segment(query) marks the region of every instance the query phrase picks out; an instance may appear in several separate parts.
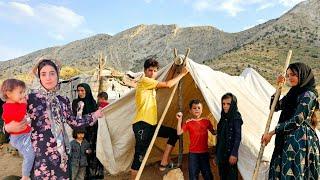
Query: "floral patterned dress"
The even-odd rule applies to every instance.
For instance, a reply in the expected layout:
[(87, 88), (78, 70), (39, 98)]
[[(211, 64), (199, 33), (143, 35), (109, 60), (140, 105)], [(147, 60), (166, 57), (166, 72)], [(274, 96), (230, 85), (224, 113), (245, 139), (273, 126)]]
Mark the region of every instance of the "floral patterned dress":
[(312, 110), (316, 104), (316, 97), (314, 93), (310, 91), (306, 91), (298, 97), (299, 104), (296, 108), (294, 116), (286, 121), (282, 122), (277, 125), (275, 130), (276, 134), (283, 134), (284, 144), (275, 144), (276, 148), (278, 146), (282, 146), (281, 151), (274, 151), (270, 165), (269, 175), (269, 179), (297, 179), (302, 180), (306, 179), (311, 180), (320, 180), (320, 163), (319, 148), (320, 150), (319, 140), (315, 132), (310, 125), (311, 121), (310, 117)]
[[(43, 90), (36, 90), (28, 95), (28, 113), (31, 119), (32, 132), (31, 136), (31, 140), (35, 153), (35, 161), (34, 166), (31, 179), (40, 180), (44, 180), (48, 179), (53, 180), (57, 179), (58, 180), (69, 179), (70, 170), (68, 168), (68, 163), (62, 163), (63, 159), (65, 153), (66, 155), (67, 148), (63, 147), (63, 151), (59, 150), (59, 142), (52, 130), (56, 124), (56, 122), (60, 122), (61, 124), (68, 123), (72, 128), (84, 126), (92, 125), (97, 121), (91, 115), (87, 115), (79, 118), (73, 116), (69, 100), (65, 97), (47, 92)], [(59, 115), (52, 115), (51, 109), (47, 107), (49, 106), (48, 102), (52, 97), (56, 99), (56, 105), (59, 106), (58, 111), (57, 111)], [(62, 134), (63, 139), (65, 139), (66, 134)], [(65, 160), (66, 162), (68, 158), (66, 156)], [(65, 143), (63, 146), (67, 146)]]

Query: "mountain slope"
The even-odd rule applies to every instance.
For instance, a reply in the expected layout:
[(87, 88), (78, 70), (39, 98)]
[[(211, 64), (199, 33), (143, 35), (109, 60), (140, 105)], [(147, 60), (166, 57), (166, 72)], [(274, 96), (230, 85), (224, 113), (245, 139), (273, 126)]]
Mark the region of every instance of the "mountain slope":
[(228, 33), (223, 32), (213, 27), (207, 26), (180, 28), (175, 25), (139, 25), (112, 36), (101, 34), (81, 40), (76, 41), (60, 47), (54, 47), (41, 50), (15, 59), (0, 63), (0, 70), (5, 72), (3, 76), (7, 74), (18, 74), (25, 71), (31, 67), (35, 59), (40, 56), (53, 57), (61, 60), (64, 65), (68, 65), (87, 70), (97, 66), (97, 56), (99, 52), (103, 52), (106, 56), (108, 65), (121, 70), (141, 70), (142, 64), (147, 57), (154, 56), (158, 57), (162, 66), (166, 64), (172, 60), (173, 52), (173, 48), (177, 48), (179, 53), (185, 54), (186, 48), (191, 47), (191, 52), (190, 57), (196, 61), (201, 62), (210, 58), (218, 56), (235, 47), (241, 44), (250, 37), (252, 33), (250, 32), (240, 37), (236, 34)]
[(245, 43), (239, 47), (234, 48), (229, 52), (205, 62), (214, 69), (225, 71), (234, 74), (238, 74), (246, 67), (252, 67), (258, 70), (258, 72), (268, 79), (274, 79), (282, 70), (288, 50), (292, 49), (293, 53), (291, 62), (297, 62), (298, 61), (308, 63), (314, 70), (314, 71), (318, 80), (320, 76), (320, 22), (320, 0), (310, 0), (301, 3), (279, 18), (275, 20), (267, 22), (263, 28)]
[(36, 58), (43, 56), (56, 58), (63, 62), (63, 64), (82, 70), (90, 70), (95, 68), (98, 64), (97, 57), (101, 51), (105, 54), (107, 61), (107, 65), (119, 70), (126, 70), (141, 71), (143, 62), (146, 58), (152, 56), (158, 57), (161, 67), (172, 60), (173, 55), (172, 48), (177, 48), (179, 53), (184, 54), (187, 47), (191, 48), (190, 58), (197, 62), (204, 63), (210, 66), (214, 69), (237, 75), (246, 67), (253, 67), (260, 73), (269, 80), (273, 79), (281, 70), (289, 48), (293, 50), (292, 62), (297, 61), (305, 62), (314, 68), (316, 76), (320, 77), (320, 10), (320, 0), (309, 0), (299, 4), (282, 16), (244, 31), (236, 33), (227, 33), (210, 26), (204, 26), (180, 28), (176, 25), (139, 25), (121, 32), (113, 36), (105, 34), (100, 34), (84, 39), (72, 42), (64, 46), (54, 47), (43, 49), (18, 58), (3, 62), (0, 61), (1, 79), (14, 75), (22, 74), (28, 72), (34, 64)]

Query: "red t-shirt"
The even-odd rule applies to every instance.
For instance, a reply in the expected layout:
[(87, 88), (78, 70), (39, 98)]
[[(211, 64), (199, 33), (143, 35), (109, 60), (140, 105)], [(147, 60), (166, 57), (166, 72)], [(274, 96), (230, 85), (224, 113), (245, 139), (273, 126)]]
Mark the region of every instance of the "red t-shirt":
[[(9, 123), (12, 121), (21, 122), (24, 118), (26, 114), (27, 108), (27, 104), (25, 103), (6, 103), (4, 104), (3, 105), (3, 112), (2, 117), (5, 123)], [(9, 134), (13, 134), (17, 135), (20, 134), (29, 133), (31, 130), (30, 124), (29, 126), (28, 124), (24, 130), (19, 132), (11, 133)]]
[(194, 153), (201, 153), (208, 152), (208, 131), (209, 129), (213, 129), (213, 127), (211, 123), (208, 119), (203, 119), (199, 120), (189, 119), (191, 120), (187, 120), (182, 126), (182, 128), (184, 132), (189, 131), (190, 141), (189, 152)]
[(109, 105), (109, 103), (107, 102), (100, 102), (99, 105), (100, 108), (104, 108), (104, 107)]

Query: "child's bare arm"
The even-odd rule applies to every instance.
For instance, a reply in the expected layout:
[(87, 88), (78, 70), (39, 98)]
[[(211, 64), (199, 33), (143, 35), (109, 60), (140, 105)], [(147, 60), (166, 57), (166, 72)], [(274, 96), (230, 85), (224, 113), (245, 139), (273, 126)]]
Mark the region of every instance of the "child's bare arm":
[(182, 112), (178, 112), (176, 115), (177, 121), (178, 119), (177, 128), (177, 135), (179, 135), (183, 134), (183, 130), (181, 126), (182, 122), (182, 116), (183, 116)]
[(209, 131), (210, 131), (212, 135), (217, 135), (216, 129), (215, 131), (213, 128), (210, 128)]

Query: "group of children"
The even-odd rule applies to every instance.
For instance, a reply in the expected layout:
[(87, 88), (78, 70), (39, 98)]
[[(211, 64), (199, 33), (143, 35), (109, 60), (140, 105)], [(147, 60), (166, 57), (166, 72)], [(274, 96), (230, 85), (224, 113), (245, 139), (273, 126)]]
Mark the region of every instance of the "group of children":
[[(15, 79), (7, 79), (2, 83), (1, 90), (2, 95), (5, 101), (2, 107), (3, 111), (2, 118), (6, 124), (12, 121), (20, 122), (27, 118), (28, 120), (27, 113), (26, 85), (23, 81)], [(81, 128), (73, 129), (73, 136), (74, 140), (70, 142), (71, 147), (71, 151), (70, 155), (72, 168), (72, 179), (84, 179), (85, 177), (86, 168), (88, 165), (87, 159), (87, 155), (91, 153), (90, 145), (84, 138), (85, 133), (85, 129)], [(10, 144), (19, 151), (23, 158), (22, 171), (22, 180), (28, 180), (30, 175), (31, 170), (34, 162), (34, 151), (31, 142), (31, 128), (29, 121), (22, 132), (10, 133)], [(98, 105), (100, 109), (108, 105), (108, 95), (105, 91), (98, 94)], [(81, 107), (78, 111), (82, 111)]]
[[(205, 180), (209, 180), (213, 179), (213, 175), (211, 171), (208, 149), (208, 131), (217, 136), (216, 157), (213, 164), (218, 164), (220, 179), (237, 179), (237, 170), (236, 166), (238, 158), (238, 151), (241, 139), (241, 131), (242, 119), (237, 107), (236, 97), (232, 93), (227, 93), (222, 97), (221, 102), (222, 107), (221, 118), (215, 131), (209, 119), (201, 117), (203, 106), (200, 100), (195, 99), (190, 101), (189, 106), (189, 112), (193, 117), (182, 124), (183, 112), (179, 112), (175, 115), (178, 121), (176, 130), (170, 127), (161, 126), (159, 130), (158, 136), (168, 138), (167, 144), (161, 161), (159, 170), (163, 171), (172, 167), (169, 156), (174, 146), (178, 136), (185, 132), (189, 132), (190, 141), (189, 152), (189, 180), (195, 180), (199, 179), (200, 172)], [(171, 88), (181, 80), (184, 76), (188, 74), (188, 69), (184, 66), (179, 74), (175, 77), (173, 71), (170, 71), (165, 81), (162, 82), (155, 79), (159, 66), (158, 61), (154, 58), (149, 58), (144, 63), (144, 76), (138, 82), (136, 88), (135, 100), (136, 106), (136, 115), (133, 121), (132, 126), (136, 141), (134, 159), (131, 168), (131, 179), (135, 179), (142, 162), (143, 158), (150, 143), (157, 123), (157, 105), (156, 90), (162, 88)], [(174, 134), (171, 132), (177, 132)]]

